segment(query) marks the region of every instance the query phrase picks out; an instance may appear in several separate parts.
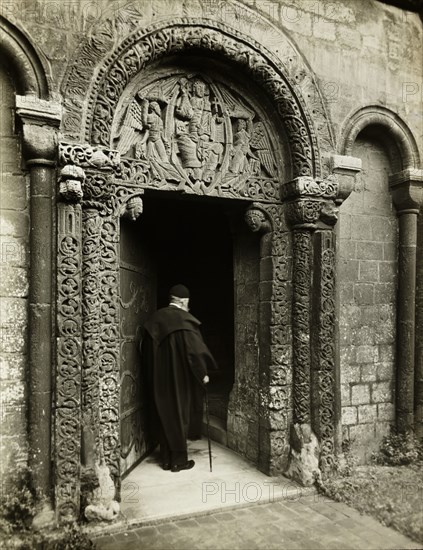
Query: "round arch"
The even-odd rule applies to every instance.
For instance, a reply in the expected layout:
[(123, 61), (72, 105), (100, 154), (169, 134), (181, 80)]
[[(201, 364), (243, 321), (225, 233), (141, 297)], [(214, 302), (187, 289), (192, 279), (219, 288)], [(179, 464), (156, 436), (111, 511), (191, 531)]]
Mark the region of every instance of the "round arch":
[[(386, 133), (380, 132), (378, 135), (379, 139), (384, 143), (391, 159), (391, 165), (394, 171), (399, 171), (411, 168), (420, 168), (420, 155), (417, 143), (412, 133), (404, 121), (395, 113), (387, 108), (377, 105), (372, 105), (361, 108), (348, 118), (341, 131), (341, 138), (339, 144), (339, 150), (340, 154), (350, 156), (357, 137), (363, 130), (373, 127), (379, 127)], [(394, 153), (399, 154), (399, 159), (395, 157)]]
[[(318, 138), (315, 131), (312, 118), (297, 86), (287, 77), (282, 64), (274, 55), (254, 40), (223, 24), (197, 19), (182, 18), (140, 29), (128, 36), (106, 57), (93, 73), (91, 88), (86, 92), (86, 83), (71, 66), (63, 88), (64, 98), (75, 91), (89, 101), (83, 101), (82, 115), (68, 109), (64, 121), (64, 132), (69, 134), (78, 127), (83, 129), (81, 133), (85, 142), (110, 147), (111, 126), (119, 98), (130, 81), (143, 69), (165, 57), (190, 52), (217, 57), (240, 68), (265, 90), (281, 119), (289, 144), (293, 177), (304, 176), (320, 177), (322, 169)], [(331, 135), (330, 123), (325, 118), (325, 135)]]
[(13, 68), (17, 91), (21, 95), (32, 93), (45, 100), (49, 99), (50, 92), (45, 70), (41, 61), (36, 51), (30, 42), (23, 33), (0, 15), (0, 30), (1, 44), (0, 49), (2, 52), (7, 65)]

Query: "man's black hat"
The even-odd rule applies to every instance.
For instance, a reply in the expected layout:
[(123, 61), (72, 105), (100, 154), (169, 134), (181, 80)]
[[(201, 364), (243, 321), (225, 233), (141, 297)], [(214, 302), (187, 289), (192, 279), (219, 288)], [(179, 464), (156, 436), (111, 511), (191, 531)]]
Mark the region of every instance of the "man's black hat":
[(169, 296), (172, 296), (180, 298), (189, 298), (190, 294), (188, 288), (181, 284), (177, 284), (172, 287), (169, 292)]

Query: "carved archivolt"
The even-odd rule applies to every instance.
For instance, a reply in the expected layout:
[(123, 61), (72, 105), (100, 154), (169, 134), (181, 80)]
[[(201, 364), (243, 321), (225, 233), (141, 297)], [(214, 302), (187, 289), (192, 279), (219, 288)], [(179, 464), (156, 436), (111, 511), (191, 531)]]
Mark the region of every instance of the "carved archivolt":
[[(290, 146), (290, 152), (294, 176), (320, 174), (320, 161), (317, 143), (312, 124), (299, 94), (294, 93), (293, 86), (284, 75), (283, 69), (268, 51), (263, 52), (259, 44), (220, 24), (215, 24), (213, 28), (201, 21), (178, 19), (165, 28), (149, 28), (140, 30), (127, 37), (113, 52), (100, 68), (89, 95), (89, 106), (86, 115), (84, 140), (108, 147), (112, 146), (112, 126), (118, 102), (127, 86), (137, 74), (153, 62), (167, 56), (171, 56), (182, 51), (204, 51), (238, 65), (266, 90), (284, 126)], [(68, 101), (64, 127), (65, 134), (75, 134), (81, 126), (81, 110), (77, 102)], [(80, 96), (86, 88), (86, 76), (83, 71), (74, 70), (68, 75), (66, 95), (73, 92)], [(93, 59), (85, 61), (92, 64)]]

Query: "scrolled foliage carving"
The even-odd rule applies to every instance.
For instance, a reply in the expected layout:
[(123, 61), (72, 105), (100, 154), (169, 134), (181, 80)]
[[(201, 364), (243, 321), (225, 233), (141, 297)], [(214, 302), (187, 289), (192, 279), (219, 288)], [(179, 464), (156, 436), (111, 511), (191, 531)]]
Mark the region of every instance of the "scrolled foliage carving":
[(315, 390), (319, 396), (317, 413), (318, 417), (317, 422), (321, 448), (320, 459), (321, 469), (328, 469), (333, 466), (334, 458), (335, 416), (335, 345), (334, 341), (335, 323), (335, 255), (333, 237), (328, 230), (328, 235), (322, 241), (322, 248), (319, 259), (320, 267), (319, 309), (317, 326), (316, 343), (317, 379), (318, 386)]
[(294, 406), (294, 421), (301, 424), (310, 422), (310, 371), (311, 365), (310, 342), (310, 293), (311, 271), (311, 232), (306, 229), (296, 229), (294, 233), (293, 298), (293, 354), (294, 392), (293, 396)]
[(56, 382), (55, 447), (56, 481), (55, 488), (56, 508), (59, 521), (75, 520), (79, 515), (79, 479), (80, 457), (80, 425), (81, 403), (80, 399), (81, 383), (81, 345), (82, 323), (81, 298), (82, 288), (82, 274), (81, 257), (82, 253), (81, 232), (81, 208), (79, 204), (70, 204), (58, 203), (57, 278), (57, 361)]

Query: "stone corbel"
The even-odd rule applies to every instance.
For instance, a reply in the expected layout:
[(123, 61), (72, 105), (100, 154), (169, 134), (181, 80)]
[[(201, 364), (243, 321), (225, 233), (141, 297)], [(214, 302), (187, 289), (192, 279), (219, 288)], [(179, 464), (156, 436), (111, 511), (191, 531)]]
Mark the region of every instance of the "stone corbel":
[(360, 158), (350, 156), (338, 155), (332, 155), (330, 159), (330, 165), (332, 174), (336, 176), (338, 185), (337, 194), (335, 198), (335, 203), (338, 205), (342, 204), (349, 196), (354, 189), (355, 185), (355, 178), (362, 168), (362, 162)]
[(267, 233), (272, 231), (272, 222), (268, 213), (259, 203), (254, 203), (250, 206), (249, 206), (245, 213), (245, 221), (252, 232), (259, 233)]
[[(417, 273), (418, 215), (423, 203), (423, 170), (408, 169), (389, 177), (389, 182), (394, 204), (397, 210), (399, 229), (398, 283), (397, 306), (396, 403), (396, 422), (398, 431), (404, 433), (416, 430), (421, 434), (423, 419), (423, 361), (421, 356), (422, 350), (418, 348), (420, 354), (416, 362), (416, 291), (417, 279), (422, 286), (423, 273)], [(422, 322), (423, 315), (420, 310), (418, 319)]]
[(142, 215), (143, 211), (143, 203), (141, 194), (137, 194), (139, 195), (134, 195), (130, 197), (124, 204), (122, 209), (121, 216), (122, 217), (131, 221), (135, 221)]

